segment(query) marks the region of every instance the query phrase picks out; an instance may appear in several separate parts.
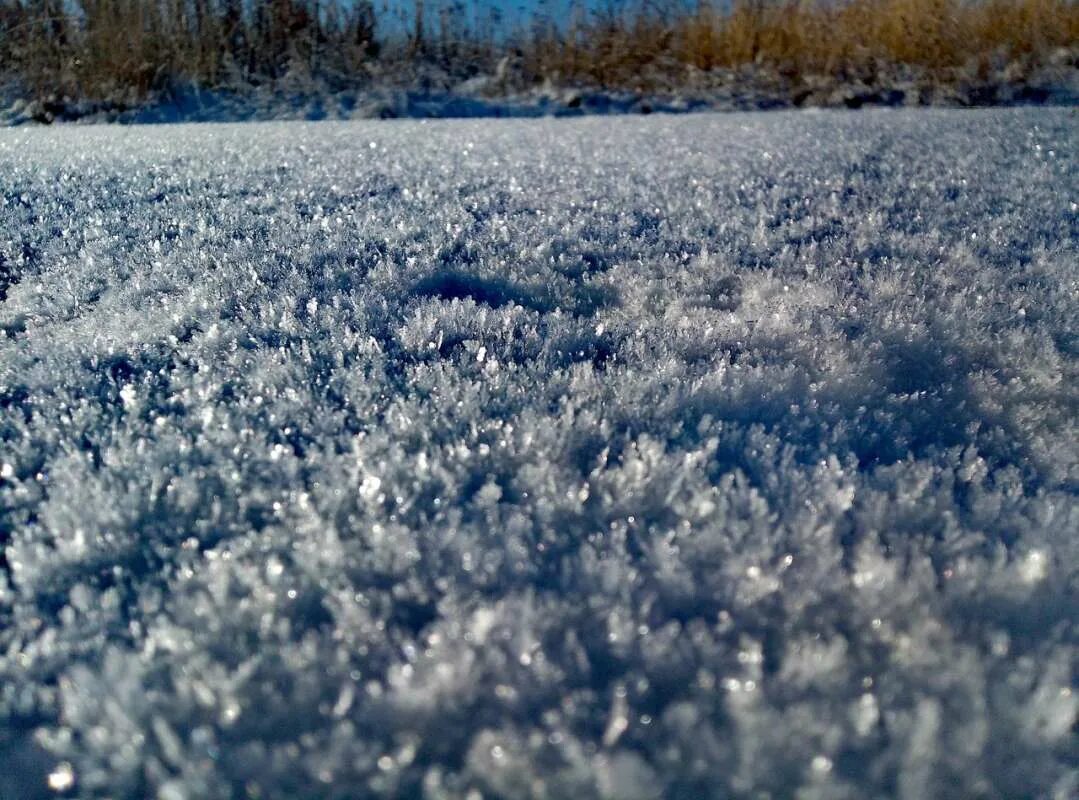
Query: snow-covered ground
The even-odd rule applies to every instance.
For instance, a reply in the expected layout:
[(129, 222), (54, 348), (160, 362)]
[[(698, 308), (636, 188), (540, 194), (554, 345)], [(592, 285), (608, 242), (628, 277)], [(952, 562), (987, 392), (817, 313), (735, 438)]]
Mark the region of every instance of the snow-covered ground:
[(450, 798), (1073, 798), (1079, 790), (1079, 595), (1079, 144), (1074, 110), (894, 111), (482, 122), (391, 122), (7, 130), (0, 141), (0, 796), (181, 800), (405, 797)]

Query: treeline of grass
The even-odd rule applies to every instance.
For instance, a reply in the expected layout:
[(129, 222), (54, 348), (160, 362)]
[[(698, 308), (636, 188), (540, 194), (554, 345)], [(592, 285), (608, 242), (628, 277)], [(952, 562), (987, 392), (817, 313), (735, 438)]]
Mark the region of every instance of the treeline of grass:
[(378, 55), (374, 15), (369, 4), (359, 2), (349, 6), (311, 0), (169, 0), (17, 0), (0, 0), (0, 70), (37, 98), (60, 96), (137, 101), (151, 92), (184, 84), (211, 87), (272, 83), (300, 70), (313, 76), (359, 79), (367, 63)]
[(901, 64), (944, 81), (957, 69), (984, 69), (1018, 59), (1031, 64), (1079, 43), (1079, 4), (1074, 0), (743, 0), (722, 4), (684, 0), (633, 0), (597, 11), (578, 4), (555, 20), (541, 13), (509, 30), (499, 24), (495, 5), (486, 12), (463, 3), (415, 0), (406, 23), (387, 26), (366, 0), (0, 0), (0, 78), (41, 102), (69, 98), (135, 104), (151, 94), (179, 86), (232, 89), (281, 85), (355, 89), (376, 81), (454, 82), (479, 74), (496, 74), (495, 91), (512, 91), (540, 83), (641, 90), (672, 85), (714, 70), (754, 65), (787, 77), (862, 75)]
[(644, 13), (631, 17), (625, 25), (601, 20), (572, 24), (567, 36), (552, 35), (549, 42), (536, 42), (537, 72), (563, 74), (604, 83), (626, 83), (660, 69), (692, 67), (702, 71), (753, 64), (767, 65), (788, 76), (847, 73), (861, 74), (875, 66), (906, 65), (945, 77), (949, 71), (974, 64), (1044, 56), (1061, 47), (1071, 47), (1079, 43), (1079, 4), (1071, 0), (782, 0), (769, 2), (736, 0), (726, 11), (704, 2), (680, 16)]

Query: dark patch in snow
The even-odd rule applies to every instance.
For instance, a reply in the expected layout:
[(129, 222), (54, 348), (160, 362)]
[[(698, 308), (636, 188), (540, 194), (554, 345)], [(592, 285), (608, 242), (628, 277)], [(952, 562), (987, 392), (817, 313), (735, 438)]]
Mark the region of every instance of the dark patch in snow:
[(484, 278), (473, 274), (448, 271), (440, 271), (418, 282), (413, 288), (414, 294), (421, 297), (434, 297), (445, 300), (458, 300), (468, 298), (495, 308), (509, 304), (521, 306), (532, 310), (544, 312), (553, 309), (553, 301), (542, 292), (501, 280)]

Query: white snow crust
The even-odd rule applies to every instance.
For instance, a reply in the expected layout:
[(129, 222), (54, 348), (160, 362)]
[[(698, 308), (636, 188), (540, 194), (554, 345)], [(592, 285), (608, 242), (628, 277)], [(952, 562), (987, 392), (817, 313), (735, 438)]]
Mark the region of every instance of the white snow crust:
[(180, 800), (335, 798), (698, 800), (704, 798), (1075, 798), (1079, 792), (1079, 649), (1079, 136), (1073, 109), (750, 114), (574, 120), (311, 123), (0, 130), (0, 796)]

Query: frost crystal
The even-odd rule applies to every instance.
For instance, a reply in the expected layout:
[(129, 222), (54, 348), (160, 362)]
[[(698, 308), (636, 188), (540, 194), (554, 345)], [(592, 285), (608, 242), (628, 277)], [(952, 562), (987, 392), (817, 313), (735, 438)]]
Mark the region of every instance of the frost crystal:
[(0, 130), (0, 797), (34, 800), (60, 795), (119, 800), (581, 798), (1076, 797), (1076, 566), (1079, 562), (1079, 287), (1074, 189), (1079, 183), (1074, 114), (1064, 109), (512, 121)]

